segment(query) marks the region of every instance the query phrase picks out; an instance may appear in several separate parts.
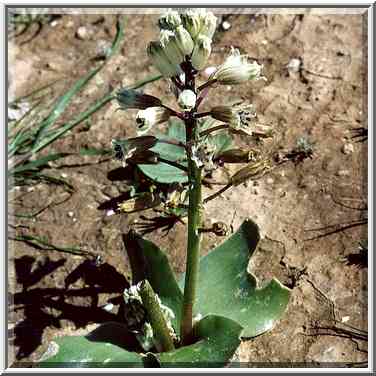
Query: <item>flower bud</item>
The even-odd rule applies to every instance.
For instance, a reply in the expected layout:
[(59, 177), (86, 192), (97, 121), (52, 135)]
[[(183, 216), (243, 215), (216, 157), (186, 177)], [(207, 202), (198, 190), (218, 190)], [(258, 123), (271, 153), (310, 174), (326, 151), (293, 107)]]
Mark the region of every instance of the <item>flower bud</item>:
[(116, 95), (117, 100), (123, 109), (145, 109), (149, 107), (161, 106), (162, 103), (160, 99), (150, 95), (140, 93), (134, 90), (124, 89), (120, 89)]
[(179, 65), (184, 61), (185, 57), (185, 56), (181, 50), (180, 50), (177, 39), (174, 32), (167, 30), (162, 30), (160, 33), (160, 42), (168, 59), (174, 64)]
[(179, 96), (178, 101), (179, 106), (184, 110), (182, 111), (189, 111), (193, 109), (195, 107), (196, 103), (196, 95), (193, 91), (189, 90), (183, 90)]
[(229, 127), (243, 132), (249, 135), (252, 135), (252, 131), (250, 127), (252, 121), (256, 116), (256, 114), (253, 105), (245, 105), (243, 106), (234, 107), (224, 106), (217, 106), (211, 109), (211, 115), (214, 119), (219, 120), (229, 125)]
[(201, 12), (200, 16), (201, 20), (201, 27), (199, 33), (199, 35), (204, 35), (211, 39), (212, 39), (213, 36), (216, 30), (217, 17), (211, 12), (208, 12), (204, 11), (206, 12)]
[(240, 55), (239, 49), (232, 49), (230, 56), (228, 56), (223, 64), (218, 68), (216, 72), (212, 75), (211, 80), (215, 80), (220, 83), (228, 85), (237, 84), (250, 80), (254, 80), (265, 79), (265, 77), (261, 76), (262, 65), (260, 65), (256, 62), (248, 63), (248, 55)]
[(153, 125), (156, 125), (164, 122), (168, 120), (172, 112), (163, 107), (150, 107), (144, 110), (140, 110), (137, 115), (136, 122), (138, 126), (138, 134), (141, 135), (149, 131)]
[(180, 16), (177, 11), (171, 10), (173, 9), (168, 9), (166, 12), (161, 15), (158, 21), (158, 22), (160, 29), (164, 29), (173, 30), (179, 26), (182, 22)]
[(183, 13), (181, 15), (182, 23), (185, 28), (190, 34), (193, 40), (194, 39), (195, 39), (200, 31), (201, 27), (201, 18), (199, 13), (197, 9), (188, 9)]
[(155, 66), (160, 72), (163, 76), (168, 77), (172, 77), (178, 75), (182, 72), (180, 66), (171, 62), (168, 58), (161, 43), (153, 41), (149, 43), (147, 51), (149, 57), (152, 61)]
[(187, 30), (182, 26), (178, 26), (175, 30), (176, 41), (179, 48), (183, 54), (184, 56), (189, 55), (192, 53), (194, 47), (194, 43), (191, 36)]
[(191, 60), (192, 64), (195, 69), (200, 70), (204, 68), (210, 55), (211, 51), (211, 39), (203, 35), (201, 35), (197, 38), (195, 46), (192, 53)]

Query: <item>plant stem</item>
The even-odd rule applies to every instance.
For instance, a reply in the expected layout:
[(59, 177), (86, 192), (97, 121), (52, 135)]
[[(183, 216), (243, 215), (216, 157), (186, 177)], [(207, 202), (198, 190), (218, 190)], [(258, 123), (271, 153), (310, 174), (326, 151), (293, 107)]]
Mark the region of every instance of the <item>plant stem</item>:
[(216, 126), (205, 130), (201, 132), (200, 133), (200, 137), (206, 136), (207, 135), (218, 130), (227, 129), (229, 128), (229, 125), (227, 124), (222, 124), (217, 126)]
[(164, 317), (156, 296), (148, 280), (142, 280), (140, 287), (140, 295), (144, 306), (147, 312), (150, 323), (152, 327), (155, 338), (157, 342), (157, 347), (158, 351), (163, 352), (171, 351), (175, 349), (174, 344), (168, 329), (166, 321)]
[[(187, 252), (186, 268), (184, 292), (182, 311), (182, 316), (180, 332), (182, 345), (189, 344), (192, 338), (193, 320), (193, 307), (195, 303), (199, 272), (200, 242), (200, 235), (199, 230), (201, 223), (202, 199), (201, 187), (202, 183), (201, 170), (192, 159), (192, 145), (198, 142), (200, 136), (195, 117), (195, 110), (193, 110), (185, 120), (188, 169), (189, 195), (188, 220), (188, 229)], [(195, 87), (195, 73), (189, 61), (184, 65), (185, 75), (185, 88), (196, 92)]]
[[(199, 270), (200, 244), (200, 235), (198, 230), (200, 226), (202, 205), (201, 190), (201, 169), (197, 167), (191, 156), (191, 151), (188, 149), (188, 169), (189, 187), (188, 228), (187, 256), (184, 295), (181, 328), (181, 333), (182, 343), (186, 345), (189, 340), (193, 326), (193, 306), (195, 301)], [(192, 143), (198, 139), (198, 132), (195, 119), (186, 120), (186, 128), (187, 144)]]

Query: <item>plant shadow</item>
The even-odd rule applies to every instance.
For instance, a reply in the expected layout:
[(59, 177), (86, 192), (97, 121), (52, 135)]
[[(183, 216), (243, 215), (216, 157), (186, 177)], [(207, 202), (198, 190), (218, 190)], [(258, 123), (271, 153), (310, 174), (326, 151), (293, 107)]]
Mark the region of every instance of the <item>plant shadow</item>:
[[(18, 361), (29, 356), (41, 345), (44, 332), (46, 328), (50, 327), (58, 329), (62, 328), (62, 320), (67, 320), (73, 323), (76, 328), (83, 328), (92, 323), (115, 322), (125, 324), (125, 309), (122, 295), (124, 290), (130, 286), (128, 280), (111, 265), (107, 263), (100, 263), (92, 259), (86, 259), (79, 266), (65, 277), (65, 287), (36, 287), (35, 285), (47, 277), (53, 278), (52, 273), (65, 264), (66, 259), (62, 258), (56, 262), (47, 257), (43, 263), (30, 256), (24, 256), (15, 260), (16, 280), (22, 287), (22, 291), (9, 295), (9, 312), (16, 313), (22, 310), (22, 318), (8, 334), (10, 343), (18, 349), (14, 358)], [(110, 311), (98, 305), (98, 296), (103, 293), (115, 295), (107, 301), (115, 307)], [(129, 332), (129, 351), (134, 351), (135, 342), (134, 335)], [(81, 287), (73, 287), (78, 280)]]

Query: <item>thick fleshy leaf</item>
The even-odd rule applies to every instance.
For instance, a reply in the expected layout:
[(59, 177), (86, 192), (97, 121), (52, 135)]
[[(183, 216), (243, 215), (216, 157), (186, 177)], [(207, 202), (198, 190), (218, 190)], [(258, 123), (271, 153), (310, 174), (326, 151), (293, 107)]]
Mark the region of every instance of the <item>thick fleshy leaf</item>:
[(191, 345), (183, 347), (167, 353), (154, 354), (155, 358), (160, 362), (161, 367), (223, 367), (232, 357), (240, 343), (240, 337), (243, 327), (236, 322), (223, 316), (210, 315), (203, 318), (195, 327), (195, 334), (199, 340), (195, 343)]
[[(186, 183), (188, 180), (186, 172), (180, 169), (162, 162), (154, 165), (139, 164), (139, 167), (144, 174), (153, 180), (159, 183)], [(161, 142), (158, 142), (151, 150), (156, 153), (158, 153), (161, 158), (174, 162), (176, 162), (186, 167), (187, 167), (185, 150), (181, 147)], [(185, 127), (182, 121), (178, 119), (171, 119), (168, 123), (168, 131), (167, 135), (159, 135), (157, 139), (164, 140), (168, 140), (177, 141), (185, 143), (186, 141)], [(227, 150), (231, 146), (232, 138), (225, 132), (220, 132), (216, 134), (208, 136), (209, 142), (215, 146), (217, 153)]]
[[(159, 163), (155, 165), (140, 164), (139, 167), (144, 174), (153, 180), (159, 183), (175, 183), (173, 182), (183, 183), (188, 181), (186, 172), (180, 169), (165, 163)], [(184, 148), (174, 145), (162, 142), (158, 142), (151, 150), (156, 153), (158, 153), (161, 158), (187, 166), (186, 165), (186, 156)], [(173, 119), (168, 122), (168, 131), (167, 135), (159, 135), (157, 139), (164, 140), (169, 140), (183, 142), (186, 140), (184, 123), (177, 119)]]
[[(194, 307), (195, 314), (200, 314), (204, 316), (210, 314), (220, 315), (233, 319), (244, 327), (242, 337), (253, 337), (270, 330), (281, 317), (285, 310), (289, 299), (290, 290), (284, 286), (276, 279), (271, 280), (266, 286), (259, 288), (255, 276), (247, 272), (247, 266), (260, 238), (258, 226), (248, 218), (233, 235), (223, 243), (200, 260), (200, 267), (199, 282), (197, 292), (198, 296)], [(179, 285), (184, 286), (184, 275)]]
[(131, 230), (128, 234), (123, 236), (123, 241), (130, 261), (132, 272), (132, 284), (136, 284), (142, 280), (147, 278), (155, 293), (158, 294), (163, 304), (169, 307), (175, 314), (175, 319), (172, 324), (178, 332), (178, 323), (180, 322), (181, 308), (183, 296), (165, 254), (155, 245), (151, 242), (144, 239)]
[(130, 346), (133, 350), (137, 349), (134, 336), (133, 338), (123, 324), (116, 323), (107, 323), (102, 325), (86, 336), (69, 336), (57, 338), (50, 344), (47, 353), (52, 356), (38, 363), (38, 367), (47, 368), (58, 368), (62, 367), (67, 368), (116, 367), (143, 367), (143, 359), (137, 352), (133, 352), (128, 349)]

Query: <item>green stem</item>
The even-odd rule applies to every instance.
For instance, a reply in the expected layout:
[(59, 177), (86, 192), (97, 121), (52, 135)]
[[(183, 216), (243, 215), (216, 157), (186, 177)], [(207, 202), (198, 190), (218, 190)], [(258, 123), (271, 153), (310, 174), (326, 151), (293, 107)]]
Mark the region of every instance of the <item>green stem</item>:
[(157, 343), (156, 346), (158, 351), (162, 352), (166, 352), (171, 351), (175, 349), (174, 344), (169, 331), (166, 321), (164, 317), (160, 306), (157, 300), (157, 297), (152, 288), (150, 284), (147, 280), (142, 280), (140, 287), (140, 295), (144, 306), (147, 312), (148, 318), (152, 327), (155, 339)]
[[(195, 300), (199, 273), (200, 241), (199, 229), (201, 222), (202, 199), (201, 188), (202, 182), (201, 169), (197, 167), (191, 156), (191, 150), (188, 146), (187, 155), (188, 153), (188, 168), (189, 188), (188, 228), (187, 257), (183, 305), (182, 309), (181, 336), (183, 344), (189, 344), (193, 326), (193, 308)], [(196, 124), (196, 120), (192, 117), (186, 121), (186, 133), (187, 145), (191, 145), (198, 140), (199, 134)]]

